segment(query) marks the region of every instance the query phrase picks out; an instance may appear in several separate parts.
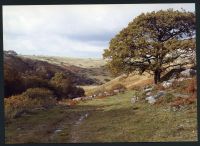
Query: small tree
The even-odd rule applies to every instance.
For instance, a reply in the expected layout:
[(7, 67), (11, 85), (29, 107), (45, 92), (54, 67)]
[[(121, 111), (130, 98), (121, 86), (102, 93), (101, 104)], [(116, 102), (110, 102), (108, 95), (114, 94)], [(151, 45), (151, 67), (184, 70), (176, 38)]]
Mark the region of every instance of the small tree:
[(70, 91), (71, 86), (72, 86), (70, 78), (66, 77), (63, 73), (55, 73), (54, 78), (53, 76), (50, 82), (51, 84), (55, 89), (53, 89), (57, 92), (56, 93), (59, 97), (68, 95)]
[(177, 67), (182, 67), (188, 64), (192, 60), (191, 57), (195, 58), (195, 39), (196, 35), (195, 26), (195, 14), (191, 12), (181, 11), (174, 11), (173, 9), (169, 9), (165, 11), (161, 10), (157, 12), (142, 14), (137, 17), (125, 28), (110, 41), (110, 45), (108, 49), (105, 49), (103, 56), (107, 61), (107, 65), (113, 74), (129, 73), (133, 72), (142, 74), (143, 72), (147, 72), (154, 75), (154, 80), (155, 84), (159, 83), (161, 78), (161, 74), (172, 68)]

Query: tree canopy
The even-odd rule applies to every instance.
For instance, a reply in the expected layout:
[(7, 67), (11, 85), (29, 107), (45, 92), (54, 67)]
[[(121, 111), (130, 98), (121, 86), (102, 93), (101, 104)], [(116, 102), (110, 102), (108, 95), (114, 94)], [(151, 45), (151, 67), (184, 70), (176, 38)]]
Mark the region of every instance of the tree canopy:
[(154, 11), (150, 13), (143, 13), (130, 22), (127, 27), (122, 30), (110, 41), (109, 48), (104, 50), (103, 58), (107, 60), (107, 65), (111, 72), (118, 75), (122, 73), (126, 73), (128, 74), (133, 72), (143, 74), (141, 73), (147, 72), (154, 75), (154, 79), (155, 83), (159, 82), (161, 77), (161, 73), (165, 72), (169, 69), (176, 67), (182, 67), (186, 65), (192, 61), (195, 57), (196, 41), (195, 18), (195, 14), (191, 12), (181, 11), (174, 11), (172, 8), (167, 10), (161, 10), (156, 12)]

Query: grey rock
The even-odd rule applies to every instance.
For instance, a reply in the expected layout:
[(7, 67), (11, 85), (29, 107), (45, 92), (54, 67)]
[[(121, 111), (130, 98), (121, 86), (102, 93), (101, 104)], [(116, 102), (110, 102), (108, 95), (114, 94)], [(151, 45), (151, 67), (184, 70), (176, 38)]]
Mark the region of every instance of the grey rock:
[(166, 92), (164, 91), (160, 91), (157, 93), (158, 94), (154, 96), (154, 98), (158, 98), (166, 94)]
[(183, 77), (190, 77), (196, 75), (196, 70), (192, 69), (187, 69), (183, 71), (180, 73)]
[(62, 130), (61, 129), (57, 129), (56, 131), (55, 129), (55, 133), (61, 132)]
[(115, 93), (119, 93), (121, 91), (117, 89), (112, 91)]
[(147, 92), (146, 95), (146, 96), (150, 96), (152, 93), (151, 92)]
[(172, 82), (170, 81), (164, 81), (162, 84), (162, 85), (164, 88), (168, 88), (172, 86)]
[(154, 96), (149, 96), (145, 98), (147, 99), (145, 100), (148, 100), (148, 103), (153, 104), (157, 101), (156, 100)]
[(135, 96), (131, 98), (131, 103), (133, 104), (137, 102), (138, 101), (138, 97)]
[(145, 91), (143, 92), (148, 92), (152, 91), (153, 88), (148, 88), (143, 90)]

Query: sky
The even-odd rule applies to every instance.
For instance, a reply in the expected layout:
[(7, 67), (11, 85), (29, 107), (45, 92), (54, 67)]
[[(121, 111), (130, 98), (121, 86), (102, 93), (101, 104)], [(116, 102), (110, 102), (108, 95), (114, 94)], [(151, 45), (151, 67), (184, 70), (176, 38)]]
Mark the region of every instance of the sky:
[(14, 6), (3, 6), (3, 36), (4, 50), (15, 50), (18, 54), (29, 55), (35, 55), (58, 56), (66, 57), (85, 58), (102, 58), (103, 50), (109, 47), (109, 42), (118, 32), (124, 28), (136, 17), (142, 13), (161, 10), (165, 10), (171, 8), (178, 10), (184, 9), (187, 11), (195, 12), (195, 4), (183, 4), (132, 4), (86, 5), (58, 5)]

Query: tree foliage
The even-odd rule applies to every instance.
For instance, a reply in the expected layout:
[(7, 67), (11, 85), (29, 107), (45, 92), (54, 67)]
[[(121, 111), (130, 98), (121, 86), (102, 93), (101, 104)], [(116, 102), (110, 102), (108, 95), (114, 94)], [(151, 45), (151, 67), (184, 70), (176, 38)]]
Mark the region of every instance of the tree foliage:
[(169, 69), (176, 67), (182, 67), (190, 62), (192, 57), (194, 58), (196, 46), (195, 45), (195, 39), (196, 35), (195, 26), (196, 21), (195, 18), (195, 14), (191, 12), (181, 11), (174, 11), (173, 9), (169, 9), (165, 11), (161, 10), (156, 12), (147, 13), (145, 14), (143, 13), (130, 22), (127, 27), (120, 31), (110, 42), (109, 48), (104, 50), (103, 56), (108, 61), (107, 65), (113, 74), (130, 73), (132, 72), (139, 73), (147, 72), (154, 75), (154, 79), (155, 83), (159, 82), (161, 77), (161, 73), (165, 73)]
[(69, 77), (62, 73), (55, 73), (54, 78), (53, 76), (50, 82), (56, 95), (60, 98), (73, 98), (81, 96), (84, 96), (84, 92), (85, 93), (83, 89), (79, 87), (74, 86), (71, 81), (70, 77)]

